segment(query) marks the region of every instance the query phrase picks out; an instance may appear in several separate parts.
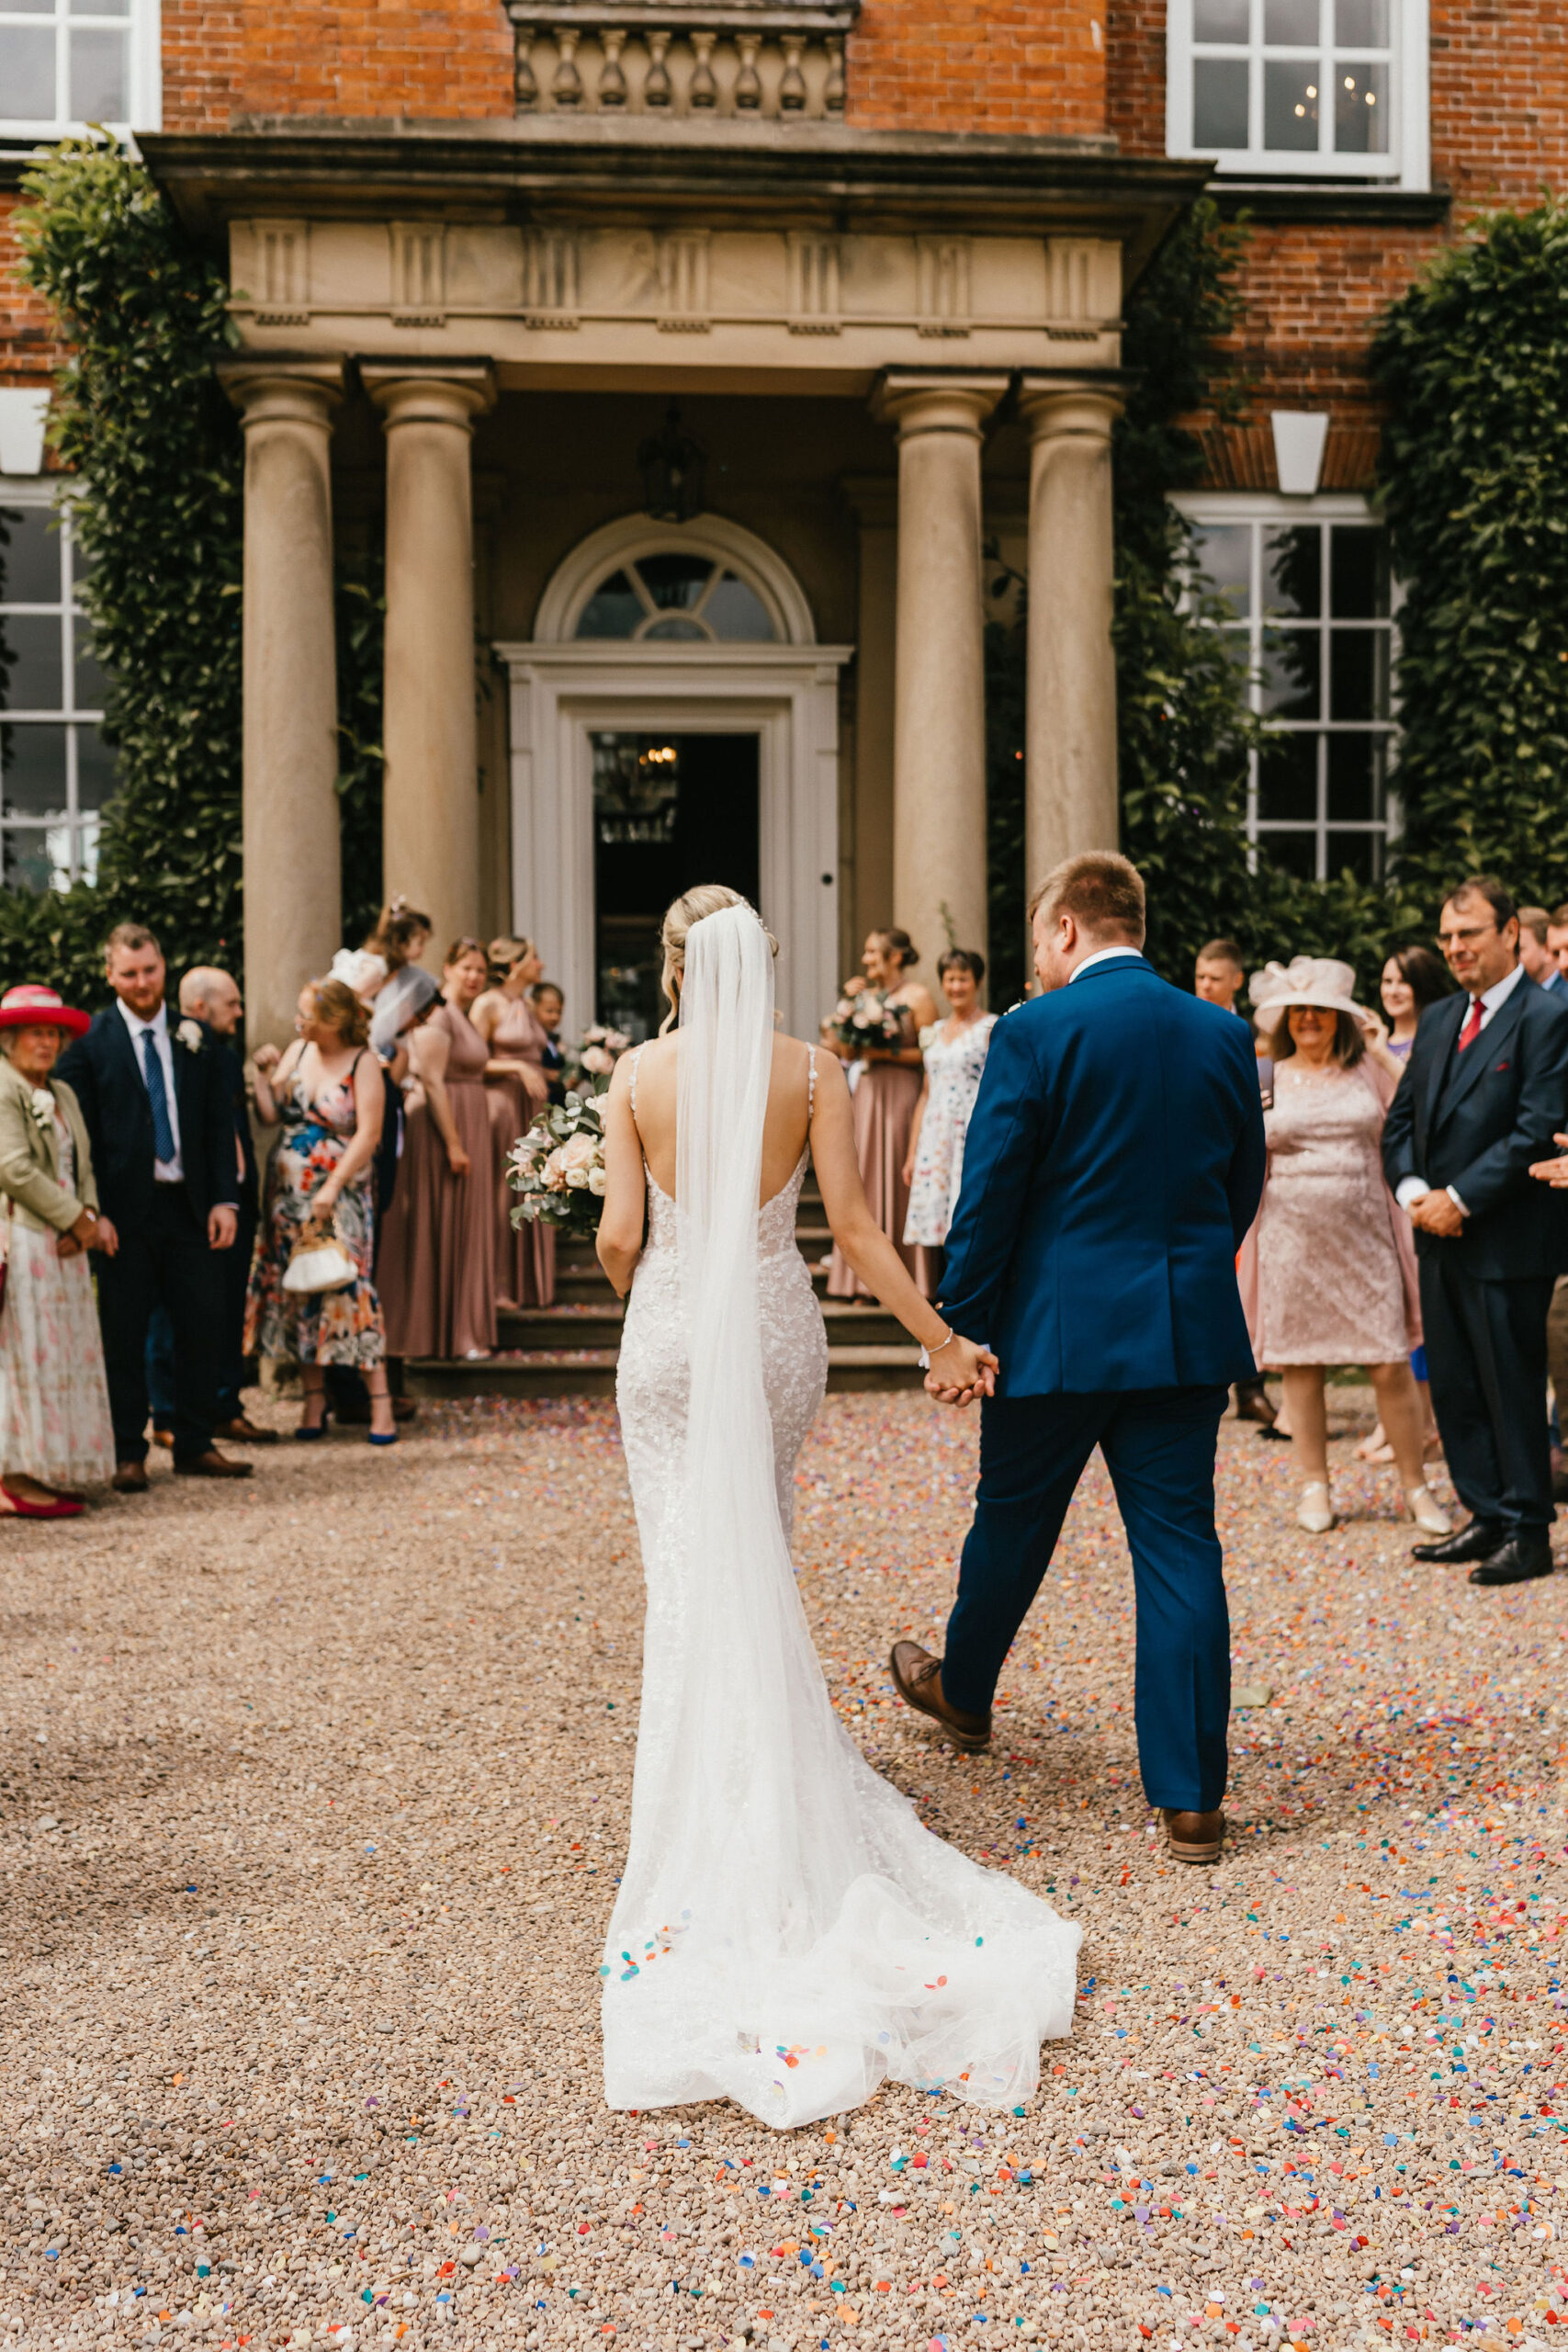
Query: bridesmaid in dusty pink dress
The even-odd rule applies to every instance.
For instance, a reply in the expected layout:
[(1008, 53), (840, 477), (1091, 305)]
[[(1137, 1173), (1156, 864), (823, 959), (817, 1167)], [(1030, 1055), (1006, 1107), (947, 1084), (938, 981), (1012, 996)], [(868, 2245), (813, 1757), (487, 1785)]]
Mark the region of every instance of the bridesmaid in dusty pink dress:
[[(490, 969), (503, 976), (483, 992), (473, 1008), (472, 1023), (490, 1048), (485, 1084), (496, 1145), (503, 1172), (510, 1149), (548, 1100), (548, 1077), (543, 1057), (551, 1042), (525, 994), (543, 975), (543, 959), (528, 940), (504, 935), (489, 943)], [(503, 1182), (498, 1205), (497, 1256), (498, 1298), (507, 1306), (548, 1306), (555, 1301), (555, 1230), (540, 1221), (513, 1227), (510, 1215), (514, 1197)]]
[(1421, 1338), (1413, 1247), (1383, 1178), (1380, 1148), (1385, 1111), (1402, 1074), (1379, 1016), (1354, 1003), (1352, 967), (1333, 959), (1297, 956), (1287, 969), (1274, 964), (1254, 978), (1251, 992), (1259, 1033), (1271, 1040), (1274, 1067), (1272, 1105), (1265, 1112), (1269, 1169), (1256, 1227), (1259, 1361), (1282, 1371), (1292, 1444), (1304, 1480), (1297, 1523), (1309, 1532), (1325, 1532), (1336, 1523), (1328, 1483), (1325, 1374), (1329, 1365), (1364, 1365), (1371, 1378), (1412, 1520), (1433, 1535), (1449, 1532), (1449, 1522), (1425, 1484), (1421, 1407), (1408, 1356)]
[(405, 1097), (405, 1139), (396, 1191), (384, 1224), (378, 1278), (389, 1356), (479, 1361), (493, 1352), (496, 1342), (496, 1196), (503, 1180), (484, 1088), (489, 1049), (468, 1015), (490, 976), (485, 948), (475, 939), (455, 941), (443, 967), (442, 1000), (410, 1040), (412, 1084)]
[[(920, 1031), (935, 1023), (938, 1010), (927, 988), (908, 977), (919, 956), (906, 931), (886, 928), (869, 933), (863, 956), (863, 982), (846, 983), (847, 993), (863, 985), (886, 992), (888, 1006), (900, 1008), (905, 1015), (906, 1041), (896, 1049), (865, 1048), (852, 1099), (852, 1118), (858, 1164), (871, 1213), (880, 1229), (888, 1236), (924, 1296), (934, 1295), (933, 1269), (926, 1249), (904, 1241), (910, 1190), (904, 1170), (916, 1109), (924, 1081), (924, 1063), (919, 1042)], [(829, 1261), (828, 1295), (841, 1299), (868, 1298), (874, 1295), (836, 1247)], [(835, 1046), (842, 1058), (850, 1058), (846, 1048)]]

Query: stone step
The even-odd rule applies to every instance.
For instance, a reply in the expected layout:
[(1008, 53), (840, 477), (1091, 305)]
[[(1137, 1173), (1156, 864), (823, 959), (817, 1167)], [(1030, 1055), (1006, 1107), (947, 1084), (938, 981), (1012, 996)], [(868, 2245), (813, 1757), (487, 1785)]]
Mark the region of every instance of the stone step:
[[(614, 1348), (619, 1341), (624, 1309), (606, 1283), (598, 1297), (558, 1303), (549, 1308), (501, 1309), (498, 1314), (498, 1340), (502, 1351), (573, 1351), (582, 1349)], [(897, 1320), (874, 1303), (820, 1297), (821, 1276), (815, 1280), (830, 1345), (908, 1347), (909, 1342)]]
[[(413, 1396), (448, 1399), (492, 1396), (545, 1398), (574, 1395), (614, 1395), (617, 1351), (613, 1348), (584, 1348), (573, 1350), (536, 1350), (502, 1353), (479, 1363), (407, 1360), (403, 1375), (405, 1392)], [(915, 1389), (922, 1379), (913, 1350), (908, 1344), (898, 1347), (861, 1344), (830, 1345), (827, 1385), (829, 1392)]]

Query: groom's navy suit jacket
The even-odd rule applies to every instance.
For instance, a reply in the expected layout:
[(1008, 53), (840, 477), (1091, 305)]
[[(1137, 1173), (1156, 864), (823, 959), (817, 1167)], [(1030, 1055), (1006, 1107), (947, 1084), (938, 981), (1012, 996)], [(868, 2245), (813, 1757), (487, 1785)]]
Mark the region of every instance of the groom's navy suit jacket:
[(1267, 1161), (1259, 1086), (1248, 1024), (1166, 983), (1141, 956), (1099, 963), (1066, 986), (1016, 1007), (996, 1024), (965, 1145), (961, 1194), (948, 1238), (942, 1309), (958, 1332), (993, 1346), (1001, 1363), (997, 1394), (1004, 1397), (1228, 1385), (1255, 1372), (1235, 1278), (1235, 1255), (1258, 1210)]

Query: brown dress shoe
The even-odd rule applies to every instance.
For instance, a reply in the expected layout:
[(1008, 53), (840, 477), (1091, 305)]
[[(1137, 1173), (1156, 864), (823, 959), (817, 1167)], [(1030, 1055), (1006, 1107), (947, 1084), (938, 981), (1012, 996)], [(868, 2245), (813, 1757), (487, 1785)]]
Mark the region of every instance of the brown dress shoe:
[(252, 1464), (226, 1458), (214, 1448), (209, 1448), (207, 1452), (183, 1461), (176, 1458), (174, 1465), (175, 1475), (219, 1479), (246, 1478), (252, 1476)]
[(172, 1450), (174, 1442), (173, 1429), (155, 1426), (152, 1432), (152, 1444), (165, 1450)]
[(1202, 1812), (1165, 1809), (1162, 1814), (1168, 1849), (1173, 1857), (1186, 1862), (1209, 1865), (1221, 1858), (1227, 1825), (1223, 1809)]
[(916, 1643), (905, 1640), (895, 1644), (889, 1664), (895, 1685), (907, 1704), (935, 1721), (947, 1734), (955, 1747), (966, 1753), (982, 1751), (990, 1742), (992, 1727), (990, 1715), (976, 1716), (955, 1710), (944, 1696), (941, 1680), (942, 1661)]
[(269, 1445), (278, 1442), (277, 1431), (254, 1426), (243, 1412), (214, 1430), (214, 1435), (231, 1442), (246, 1445)]
[(417, 1418), (418, 1405), (414, 1398), (400, 1395), (392, 1396), (393, 1416), (395, 1423), (405, 1424), (412, 1421)]
[(113, 1490), (124, 1494), (148, 1492), (150, 1483), (144, 1462), (132, 1460), (118, 1463), (110, 1482)]

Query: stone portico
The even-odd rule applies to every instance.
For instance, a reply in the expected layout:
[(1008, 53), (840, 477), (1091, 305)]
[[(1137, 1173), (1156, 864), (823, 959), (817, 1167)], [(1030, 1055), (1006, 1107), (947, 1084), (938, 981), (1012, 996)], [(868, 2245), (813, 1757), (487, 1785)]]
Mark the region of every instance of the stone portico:
[[(986, 944), (984, 623), (998, 606), (981, 551), (991, 541), (1028, 582), (1028, 867), (1116, 839), (1110, 438), (1119, 402), (1122, 293), (1201, 179), (1202, 168), (1120, 160), (1103, 142), (851, 132), (832, 112), (833, 22), (798, 19), (805, 107), (780, 113), (791, 52), (761, 43), (759, 117), (735, 115), (744, 32), (705, 47), (722, 102), (714, 119), (690, 119), (703, 42), (651, 47), (608, 12), (579, 40), (525, 27), (536, 102), (515, 123), (397, 128), (307, 123), (147, 140), (152, 170), (197, 232), (226, 248), (241, 346), (219, 367), (245, 429), (244, 781), (246, 989), (255, 1037), (286, 1034), (299, 983), (341, 944), (332, 575), (334, 527), (383, 521), (387, 568), (384, 887), (430, 909), (439, 935), (514, 927), (536, 936), (569, 993), (569, 1027), (592, 1017), (595, 988), (592, 744), (625, 729), (700, 729), (757, 741), (760, 891), (785, 949), (785, 1017), (809, 1035), (870, 922), (901, 922), (933, 961), (945, 938)], [(707, 461), (703, 510), (683, 523), (649, 516), (636, 458), (673, 398)], [(714, 571), (695, 603), (607, 634), (602, 594), (642, 596), (672, 549)], [(632, 74), (626, 114), (557, 104), (565, 62), (601, 97), (607, 68)], [(686, 112), (649, 113), (649, 59), (675, 74)]]

